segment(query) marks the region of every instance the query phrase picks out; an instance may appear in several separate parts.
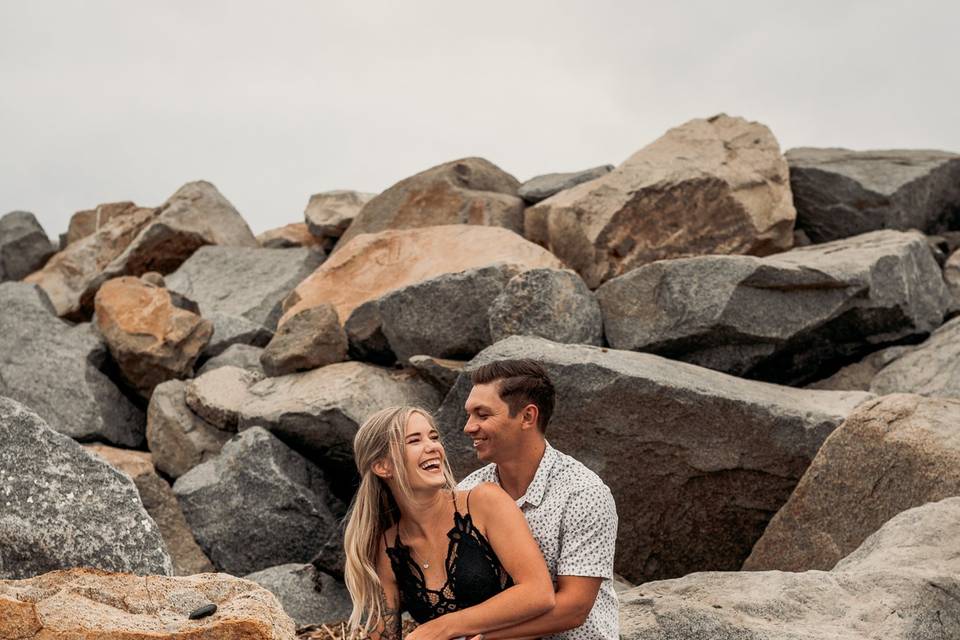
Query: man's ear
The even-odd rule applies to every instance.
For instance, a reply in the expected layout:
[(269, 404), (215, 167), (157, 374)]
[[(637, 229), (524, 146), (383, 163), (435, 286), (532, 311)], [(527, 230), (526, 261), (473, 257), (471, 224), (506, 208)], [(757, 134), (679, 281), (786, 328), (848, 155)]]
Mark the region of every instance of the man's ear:
[(373, 473), (382, 479), (388, 479), (393, 477), (393, 466), (387, 459), (382, 459), (375, 462), (372, 467)]
[(532, 428), (537, 430), (538, 426), (539, 409), (536, 405), (531, 403), (525, 406), (521, 411), (521, 429), (523, 430)]

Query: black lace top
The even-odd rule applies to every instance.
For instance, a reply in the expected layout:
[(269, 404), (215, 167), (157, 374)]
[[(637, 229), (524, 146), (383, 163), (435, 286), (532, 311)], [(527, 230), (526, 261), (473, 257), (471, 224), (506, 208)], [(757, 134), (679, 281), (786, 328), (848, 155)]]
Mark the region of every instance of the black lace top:
[(398, 585), (401, 609), (408, 611), (413, 618), (421, 624), (444, 614), (473, 606), (486, 600), (513, 585), (513, 581), (504, 569), (488, 541), (474, 525), (469, 510), (469, 493), (467, 494), (467, 515), (460, 514), (455, 505), (454, 524), (448, 533), (449, 543), (445, 564), (447, 578), (442, 588), (437, 590), (427, 588), (425, 577), (420, 567), (413, 559), (409, 549), (400, 541), (398, 529), (394, 547), (385, 547)]

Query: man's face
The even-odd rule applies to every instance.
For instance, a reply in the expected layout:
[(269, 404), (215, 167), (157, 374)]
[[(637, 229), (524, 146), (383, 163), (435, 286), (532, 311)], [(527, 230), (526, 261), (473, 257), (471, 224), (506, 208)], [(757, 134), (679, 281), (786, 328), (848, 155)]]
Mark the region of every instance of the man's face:
[(475, 450), (479, 459), (485, 462), (500, 462), (512, 456), (519, 445), (521, 419), (522, 411), (511, 419), (508, 405), (499, 397), (497, 381), (489, 384), (480, 384), (473, 387), (465, 404), (465, 409), (468, 415), (464, 431), (473, 441)]

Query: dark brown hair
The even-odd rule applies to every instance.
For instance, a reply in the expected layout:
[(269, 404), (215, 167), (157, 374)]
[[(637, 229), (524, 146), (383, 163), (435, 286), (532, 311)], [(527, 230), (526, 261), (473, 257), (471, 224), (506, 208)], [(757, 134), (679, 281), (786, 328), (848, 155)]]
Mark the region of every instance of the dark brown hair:
[(499, 397), (508, 405), (511, 418), (516, 416), (519, 411), (529, 404), (534, 404), (538, 409), (538, 428), (544, 433), (552, 415), (555, 404), (555, 392), (554, 387), (544, 367), (534, 360), (528, 359), (512, 359), (497, 361), (481, 366), (471, 373), (471, 380), (474, 385), (500, 382), (497, 386)]

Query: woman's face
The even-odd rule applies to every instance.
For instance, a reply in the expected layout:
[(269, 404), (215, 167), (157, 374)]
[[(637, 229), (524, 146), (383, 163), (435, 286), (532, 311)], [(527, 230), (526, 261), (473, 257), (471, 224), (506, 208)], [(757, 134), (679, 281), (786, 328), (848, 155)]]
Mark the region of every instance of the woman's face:
[(446, 484), (442, 463), (445, 457), (445, 452), (439, 440), (439, 433), (432, 427), (430, 422), (420, 413), (413, 413), (408, 420), (406, 427), (404, 445), (404, 460), (407, 475), (411, 489), (444, 488)]

